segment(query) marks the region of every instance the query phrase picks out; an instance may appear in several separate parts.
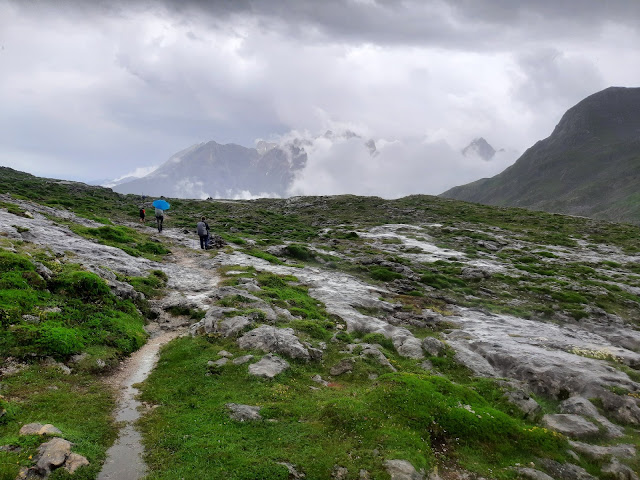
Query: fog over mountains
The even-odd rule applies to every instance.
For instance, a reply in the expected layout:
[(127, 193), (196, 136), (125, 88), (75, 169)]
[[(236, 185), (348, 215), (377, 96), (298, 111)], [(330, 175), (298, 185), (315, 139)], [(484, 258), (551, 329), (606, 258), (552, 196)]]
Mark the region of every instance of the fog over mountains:
[[(294, 131), (273, 141), (258, 141), (253, 149), (234, 144), (223, 145), (215, 141), (198, 143), (175, 154), (150, 173), (141, 167), (119, 179), (99, 183), (120, 193), (187, 198), (220, 198), (243, 199), (262, 197), (286, 197), (300, 195), (325, 195), (342, 194), (373, 195), (388, 198), (396, 198), (417, 193), (437, 194), (450, 187), (465, 181), (472, 181), (483, 175), (498, 173), (515, 160), (516, 152), (495, 151), (484, 139), (478, 139), (462, 152), (443, 140), (419, 137), (388, 140), (357, 133), (342, 124), (319, 135)], [(489, 158), (486, 154), (487, 148), (494, 153)], [(476, 144), (480, 140), (485, 144)]]

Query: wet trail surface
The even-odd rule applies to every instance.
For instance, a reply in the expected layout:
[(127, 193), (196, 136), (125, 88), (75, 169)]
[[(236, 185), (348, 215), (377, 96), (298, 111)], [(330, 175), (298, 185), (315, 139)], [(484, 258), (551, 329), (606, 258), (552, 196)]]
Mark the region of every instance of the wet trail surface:
[(136, 480), (145, 475), (146, 468), (142, 455), (144, 451), (141, 436), (134, 424), (140, 418), (142, 405), (136, 398), (138, 391), (134, 385), (145, 380), (153, 369), (158, 359), (160, 348), (181, 334), (180, 330), (175, 330), (163, 333), (151, 339), (140, 349), (127, 359), (116, 374), (109, 379), (115, 388), (120, 388), (120, 396), (117, 410), (115, 414), (115, 421), (123, 423), (119, 436), (114, 444), (107, 452), (107, 458), (97, 480)]

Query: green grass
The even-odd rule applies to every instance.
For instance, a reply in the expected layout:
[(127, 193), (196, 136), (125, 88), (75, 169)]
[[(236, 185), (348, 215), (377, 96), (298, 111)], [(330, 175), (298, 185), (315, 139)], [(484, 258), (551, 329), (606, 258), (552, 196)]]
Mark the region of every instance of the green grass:
[(154, 242), (149, 240), (149, 236), (129, 227), (123, 226), (106, 226), (95, 228), (85, 227), (73, 224), (70, 226), (71, 230), (78, 234), (87, 238), (93, 238), (97, 240), (102, 244), (116, 247), (135, 257), (144, 257), (156, 261), (160, 261), (162, 257), (170, 253), (169, 249), (159, 242)]
[[(434, 445), (451, 445), (451, 459), (465, 460), (463, 446), (471, 445), (491, 453), (482, 463), (474, 466), (479, 470), (502, 469), (516, 462), (531, 461), (535, 455), (553, 456), (565, 446), (564, 440), (544, 430), (530, 426), (491, 406), (485, 398), (469, 387), (454, 384), (443, 378), (414, 373), (383, 374), (376, 382), (367, 381), (370, 372), (384, 373), (373, 362), (359, 361), (349, 378), (340, 377), (334, 387), (310, 390), (312, 375), (319, 374), (328, 379), (329, 364), (291, 362), (293, 368), (270, 382), (247, 375), (247, 366), (228, 365), (209, 376), (206, 364), (221, 348), (241, 356), (234, 342), (201, 338), (191, 339), (177, 339), (164, 349), (158, 366), (143, 387), (142, 399), (159, 406), (141, 420), (151, 477), (159, 479), (192, 478), (288, 478), (287, 473), (276, 462), (291, 462), (310, 479), (328, 479), (335, 464), (345, 466), (352, 473), (366, 468), (374, 478), (386, 478), (382, 464), (385, 459), (408, 459), (418, 468), (432, 468), (435, 463)], [(224, 405), (229, 402), (260, 406), (265, 421), (241, 423), (230, 420)], [(340, 345), (332, 345), (326, 355), (333, 362), (337, 361)], [(497, 478), (508, 478), (508, 472), (504, 470)]]
[[(66, 375), (56, 368), (34, 365), (19, 373), (3, 379), (3, 388), (2, 393), (8, 401), (4, 401), (8, 413), (0, 418), (0, 445), (10, 445), (20, 447), (20, 453), (0, 452), (0, 480), (15, 480), (20, 466), (32, 466), (31, 457), (35, 457), (38, 445), (48, 439), (35, 436), (18, 436), (18, 432), (23, 424), (35, 422), (44, 424), (51, 423), (62, 431), (63, 437), (73, 443), (72, 451), (85, 456), (90, 462), (89, 466), (80, 468), (72, 478), (77, 479), (95, 479), (99, 471), (107, 449), (115, 439), (117, 430), (111, 417), (111, 412), (114, 407), (114, 400), (111, 393), (101, 381), (92, 375), (85, 373), (77, 373)], [(48, 478), (55, 479), (68, 478), (59, 472)]]

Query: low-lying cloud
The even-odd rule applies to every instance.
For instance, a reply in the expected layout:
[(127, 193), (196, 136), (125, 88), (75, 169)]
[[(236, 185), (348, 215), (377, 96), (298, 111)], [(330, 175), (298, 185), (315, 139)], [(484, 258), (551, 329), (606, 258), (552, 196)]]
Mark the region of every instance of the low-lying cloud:
[(371, 144), (368, 138), (339, 136), (332, 138), (319, 136), (314, 138), (308, 137), (305, 149), (308, 155), (307, 165), (298, 175), (289, 190), (290, 195), (329, 195), (350, 193), (360, 195), (373, 195), (388, 198), (396, 198), (412, 194), (438, 194), (454, 186), (497, 174), (513, 163), (517, 156), (516, 151), (499, 152), (489, 163), (476, 156), (463, 156), (459, 148), (453, 147), (443, 140), (430, 141), (424, 138), (409, 138), (393, 140), (373, 139), (376, 152), (372, 154)]

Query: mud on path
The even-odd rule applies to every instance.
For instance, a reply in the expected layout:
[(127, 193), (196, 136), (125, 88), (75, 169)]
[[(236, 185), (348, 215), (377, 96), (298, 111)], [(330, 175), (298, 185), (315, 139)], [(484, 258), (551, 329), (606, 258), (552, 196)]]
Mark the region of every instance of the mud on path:
[(143, 459), (144, 448), (142, 444), (142, 438), (135, 426), (136, 421), (144, 414), (144, 405), (137, 399), (138, 391), (134, 386), (144, 381), (152, 371), (157, 362), (161, 348), (172, 340), (184, 334), (189, 321), (183, 317), (173, 317), (164, 310), (169, 304), (185, 301), (191, 304), (195, 302), (203, 309), (208, 309), (208, 296), (217, 286), (219, 278), (214, 271), (201, 267), (202, 254), (182, 247), (175, 247), (169, 263), (159, 265), (168, 276), (168, 294), (162, 299), (152, 302), (152, 307), (159, 311), (159, 318), (146, 327), (151, 336), (147, 343), (123, 362), (115, 372), (104, 381), (116, 391), (118, 405), (114, 415), (116, 421), (122, 423), (119, 436), (107, 453), (107, 457), (97, 480), (138, 480), (146, 474), (146, 466)]

